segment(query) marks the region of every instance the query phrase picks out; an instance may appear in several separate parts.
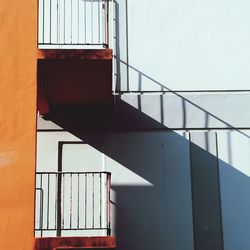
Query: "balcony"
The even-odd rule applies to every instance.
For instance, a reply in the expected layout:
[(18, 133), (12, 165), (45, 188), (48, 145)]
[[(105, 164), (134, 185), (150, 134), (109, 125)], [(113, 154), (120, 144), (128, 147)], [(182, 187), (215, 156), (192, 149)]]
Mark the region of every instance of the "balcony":
[(101, 49), (108, 48), (109, 40), (109, 0), (39, 0), (38, 5), (38, 49)]
[(36, 175), (36, 200), (35, 235), (39, 237), (72, 236), (109, 236), (111, 231), (110, 224), (110, 188), (111, 174), (107, 172), (38, 172)]

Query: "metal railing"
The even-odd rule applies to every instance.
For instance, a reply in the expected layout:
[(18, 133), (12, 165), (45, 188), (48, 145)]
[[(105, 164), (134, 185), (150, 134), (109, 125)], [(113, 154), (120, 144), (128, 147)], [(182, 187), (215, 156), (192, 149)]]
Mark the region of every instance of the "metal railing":
[(108, 26), (109, 12), (109, 0), (38, 0), (38, 48), (45, 49), (56, 48), (54, 49), (66, 48), (75, 49), (89, 46), (102, 48), (104, 47), (108, 47), (108, 36), (109, 30)]
[[(72, 236), (76, 236), (87, 231), (92, 235), (98, 231), (103, 233), (106, 235), (110, 235), (110, 193), (111, 173), (107, 172), (38, 172), (36, 175), (36, 196), (35, 219), (35, 235), (40, 237), (47, 236), (60, 236), (66, 232), (68, 236), (70, 230)], [(73, 234), (77, 231), (77, 235)]]

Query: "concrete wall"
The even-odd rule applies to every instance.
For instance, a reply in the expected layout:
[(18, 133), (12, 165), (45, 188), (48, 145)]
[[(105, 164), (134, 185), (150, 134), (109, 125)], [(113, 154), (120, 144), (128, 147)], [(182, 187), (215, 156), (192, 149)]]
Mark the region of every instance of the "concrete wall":
[(187, 90), (249, 90), (249, 76), (248, 72), (250, 52), (249, 47), (250, 34), (248, 28), (250, 3), (246, 0), (240, 2), (216, 0), (208, 1), (204, 0), (200, 1), (168, 0), (160, 0), (156, 2), (152, 0), (127, 1), (117, 0), (116, 11), (118, 18), (116, 31), (118, 62), (118, 72), (123, 77), (117, 89), (124, 91), (143, 91), (162, 90), (166, 91)]
[(0, 249), (18, 249), (29, 250), (33, 249), (34, 205), (34, 185), (35, 163), (36, 96), (36, 1), (23, 0), (17, 1), (9, 0), (11, 1), (1, 1), (0, 8), (0, 31), (1, 35), (0, 44), (1, 63), (0, 70), (0, 115), (1, 119), (0, 126), (0, 220)]
[[(57, 169), (58, 141), (83, 141), (105, 156), (104, 169), (112, 172), (112, 233), (116, 236), (119, 250), (128, 249), (144, 250), (148, 249), (233, 250), (237, 249), (246, 250), (250, 247), (248, 232), (250, 230), (248, 221), (250, 201), (248, 197), (249, 175), (249, 133), (250, 126), (249, 97), (249, 43), (250, 35), (248, 29), (250, 4), (246, 1), (170, 1), (158, 0), (124, 1), (116, 0), (114, 7), (114, 34), (115, 40), (112, 46), (114, 50), (114, 80), (113, 89), (116, 93), (116, 105), (110, 110), (102, 110), (90, 112), (78, 111), (72, 113), (54, 114), (48, 120), (38, 117), (38, 145), (37, 169)], [(68, 157), (74, 158), (78, 150), (72, 147), (68, 152)]]
[[(250, 202), (248, 198), (249, 146), (249, 130), (243, 130), (203, 130), (198, 131), (192, 130), (188, 132), (164, 129), (153, 131), (148, 129), (140, 132), (135, 128), (125, 132), (122, 128), (116, 127), (120, 132), (85, 131), (73, 130), (68, 131), (58, 128), (50, 121), (45, 121), (40, 118), (38, 136), (38, 163), (39, 170), (54, 171), (57, 167), (58, 141), (83, 141), (104, 156), (104, 170), (112, 172), (112, 234), (117, 237), (118, 249), (163, 249), (199, 249), (242, 249), (247, 250), (250, 246), (247, 233), (250, 228), (247, 221)], [(83, 160), (85, 153), (74, 147), (67, 145), (67, 157), (72, 157), (70, 165), (75, 161), (78, 167), (85, 171), (92, 170), (84, 167), (87, 163)], [(46, 155), (46, 160), (39, 160), (43, 156)]]
[[(112, 206), (112, 235), (117, 236), (118, 249), (162, 249), (162, 247), (178, 249), (193, 249), (192, 212), (189, 153), (189, 144), (185, 137), (188, 136), (184, 133), (178, 134), (173, 132), (145, 133), (135, 133), (99, 133), (81, 134), (81, 140), (94, 148), (104, 155), (104, 170), (112, 172), (112, 190), (111, 194)], [(79, 141), (79, 139), (67, 132), (48, 132), (43, 131), (38, 133), (38, 170), (53, 171), (57, 169), (58, 161), (57, 163), (58, 142), (63, 141)], [(78, 171), (94, 171), (90, 164), (87, 169), (84, 159), (88, 160), (79, 146), (78, 149), (72, 144), (67, 146), (66, 158), (71, 151), (71, 163), (67, 165), (74, 169), (72, 162), (78, 162)], [(43, 155), (46, 155), (46, 161), (39, 160)], [(96, 142), (102, 141), (102, 146), (97, 146)], [(182, 241), (178, 240), (181, 236)]]

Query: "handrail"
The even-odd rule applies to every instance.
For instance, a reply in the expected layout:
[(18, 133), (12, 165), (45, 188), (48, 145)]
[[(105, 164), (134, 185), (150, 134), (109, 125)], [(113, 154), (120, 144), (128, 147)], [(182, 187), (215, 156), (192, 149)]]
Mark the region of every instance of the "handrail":
[[(74, 231), (96, 231), (105, 230), (108, 236), (110, 233), (110, 222), (111, 218), (110, 199), (111, 172), (102, 171), (104, 172), (36, 172), (36, 191), (40, 191), (40, 202), (36, 202), (36, 220), (35, 229), (36, 235), (43, 237), (48, 231), (56, 236), (61, 236), (63, 232), (72, 231), (72, 237)], [(36, 192), (36, 200), (38, 196)]]
[(38, 48), (45, 49), (53, 48), (57, 49), (74, 48), (72, 49), (83, 48), (80, 46), (99, 46), (102, 48), (108, 47), (109, 27), (108, 29), (109, 9), (109, 0), (64, 0), (38, 0)]
[(41, 235), (42, 238), (43, 232), (43, 204), (44, 192), (42, 188), (35, 188), (35, 190), (41, 192), (40, 197), (40, 214), (39, 223), (39, 227)]

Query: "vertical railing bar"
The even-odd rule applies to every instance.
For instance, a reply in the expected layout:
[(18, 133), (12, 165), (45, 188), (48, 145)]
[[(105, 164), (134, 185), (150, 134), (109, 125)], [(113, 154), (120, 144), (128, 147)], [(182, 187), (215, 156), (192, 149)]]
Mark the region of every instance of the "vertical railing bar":
[(41, 189), (40, 200), (41, 205), (40, 212), (40, 224), (41, 238), (43, 235), (43, 198), (44, 194), (43, 193), (43, 189)]
[(59, 237), (61, 236), (62, 220), (62, 176), (61, 172), (57, 172), (56, 174), (57, 178), (56, 182), (57, 184), (57, 191), (56, 195), (57, 199), (56, 202), (57, 210), (56, 208), (57, 216), (57, 229), (56, 236)]
[[(41, 205), (42, 209), (42, 213), (41, 224), (41, 238), (43, 234), (43, 215), (44, 205), (43, 201)], [(40, 186), (43, 191), (42, 185), (43, 181), (43, 176), (41, 173), (40, 178)]]
[(108, 1), (104, 0), (104, 7), (105, 5), (104, 14), (104, 43), (107, 44), (107, 31), (108, 33), (107, 28), (107, 2)]
[(98, 42), (100, 45), (100, 3), (98, 0), (97, 4), (98, 2)]
[(80, 185), (79, 180), (80, 182), (79, 176), (79, 172), (78, 174), (78, 190), (77, 194), (78, 192), (77, 197), (78, 201), (77, 202), (78, 205), (77, 210), (77, 229), (79, 229), (79, 216), (80, 218), (79, 211), (79, 204), (80, 200), (79, 202), (80, 198), (79, 200)]
[(72, 41), (73, 38), (72, 39), (73, 34), (73, 4), (72, 0), (71, 1), (71, 45), (73, 43), (73, 39)]
[(62, 229), (64, 229), (64, 223), (65, 225), (64, 220), (65, 220), (64, 215), (64, 211), (65, 197), (65, 174), (62, 174), (62, 184), (63, 182), (62, 189), (62, 205), (61, 210), (62, 208)]
[(105, 0), (102, 0), (103, 9), (102, 13), (103, 25), (103, 36), (102, 34), (103, 38), (103, 43), (106, 43), (106, 20), (105, 15), (106, 17), (106, 5)]
[(59, 14), (60, 16), (59, 9), (59, 0), (57, 0), (57, 43), (59, 43), (59, 29), (60, 31), (59, 22)]
[(107, 177), (107, 227), (108, 229), (107, 233), (109, 237), (110, 235), (110, 186), (111, 180), (111, 176), (108, 172)]
[(48, 184), (47, 199), (48, 199), (47, 202), (47, 229), (49, 229), (49, 207), (50, 201), (49, 203), (50, 195), (49, 197), (50, 189), (50, 175), (48, 172), (47, 177)]
[(93, 28), (94, 30), (93, 25), (94, 21), (93, 20), (93, 0), (91, 0), (91, 38), (92, 44), (94, 42), (93, 33)]
[(72, 172), (70, 175), (70, 230), (72, 227)]
[(57, 204), (58, 200), (57, 199), (58, 189), (57, 184), (58, 186), (58, 174), (55, 174), (55, 231), (57, 228)]
[(92, 222), (92, 228), (94, 228), (94, 219), (95, 215), (94, 212), (94, 197), (95, 199), (94, 194), (95, 189), (94, 186), (95, 186), (94, 183), (94, 172), (92, 175), (93, 179), (92, 188), (92, 211), (93, 215)]
[(49, 40), (51, 45), (52, 40), (51, 35), (52, 37), (52, 0), (50, 0), (50, 39)]
[(85, 174), (85, 228), (87, 228), (87, 174)]
[(100, 208), (100, 217), (99, 215), (100, 219), (100, 228), (102, 228), (102, 177), (101, 172), (99, 176), (100, 178), (100, 185), (99, 183), (100, 187), (100, 206), (99, 204)]
[(84, 26), (85, 40), (85, 45), (87, 41), (87, 36), (86, 38), (87, 32), (87, 26), (86, 22), (87, 20), (86, 15), (87, 11), (86, 13), (86, 6), (87, 8), (86, 4), (86, 0), (84, 0)]
[(109, 0), (105, 0), (107, 1), (107, 9), (106, 18), (107, 32), (107, 46), (109, 46)]
[(80, 24), (80, 12), (79, 14), (80, 10), (80, 6), (79, 1), (81, 0), (78, 0), (78, 12), (77, 10), (78, 14), (78, 30), (77, 28), (78, 34), (78, 39), (77, 44), (81, 43), (80, 42), (79, 34)]
[(42, 22), (43, 26), (43, 44), (45, 40), (45, 38), (44, 40), (45, 32), (45, 0), (43, 0), (43, 24)]
[(66, 37), (66, 22), (65, 21), (66, 19), (65, 15), (66, 16), (65, 12), (66, 8), (65, 5), (66, 5), (65, 1), (67, 0), (64, 0), (64, 11), (63, 15), (64, 21), (63, 28), (64, 26), (64, 43), (65, 45)]

